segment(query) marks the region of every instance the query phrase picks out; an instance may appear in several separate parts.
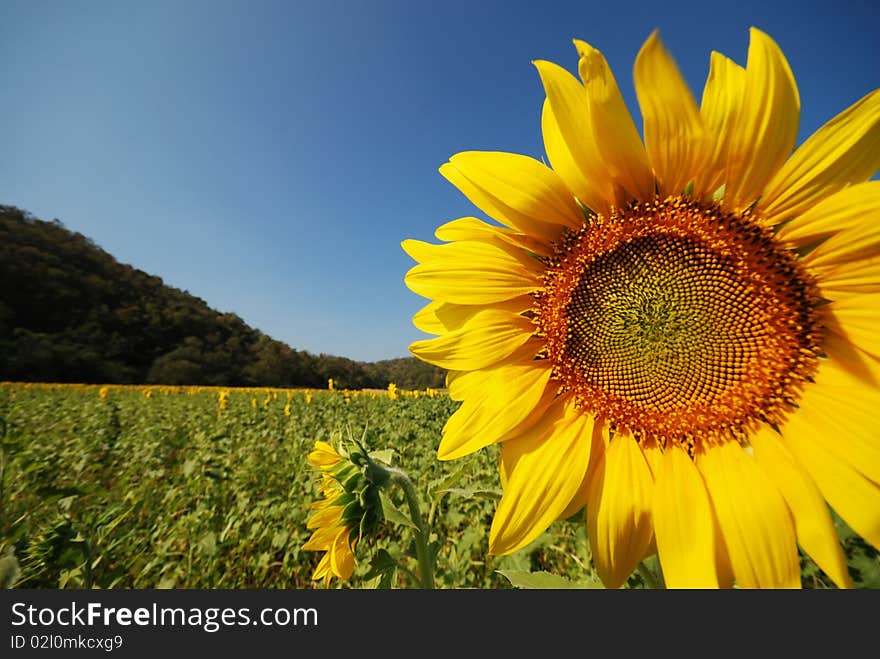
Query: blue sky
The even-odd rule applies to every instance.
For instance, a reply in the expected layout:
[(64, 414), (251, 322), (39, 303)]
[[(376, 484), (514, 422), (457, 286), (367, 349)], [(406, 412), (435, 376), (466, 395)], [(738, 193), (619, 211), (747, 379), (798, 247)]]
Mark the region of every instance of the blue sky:
[(407, 355), (407, 344), (422, 337), (409, 321), (425, 301), (404, 288), (403, 276), (412, 263), (398, 245), (406, 237), (430, 240), (437, 224), (477, 212), (436, 170), (452, 153), (472, 149), (512, 151), (542, 157), (539, 119), (543, 93), (531, 60), (548, 58), (576, 72), (575, 36), (603, 50), (634, 113), (638, 113), (632, 86), (632, 62), (645, 37), (657, 27), (699, 99), (713, 48), (744, 64), (750, 24), (769, 32), (784, 50), (798, 81), (802, 104), (801, 140), (828, 119), (880, 85), (880, 10), (872, 0), (827, 2), (563, 2), (247, 1), (53, 2), (0, 0), (0, 145), (0, 203), (16, 205), (43, 219), (57, 218), (126, 263), (154, 274), (298, 349), (375, 360)]

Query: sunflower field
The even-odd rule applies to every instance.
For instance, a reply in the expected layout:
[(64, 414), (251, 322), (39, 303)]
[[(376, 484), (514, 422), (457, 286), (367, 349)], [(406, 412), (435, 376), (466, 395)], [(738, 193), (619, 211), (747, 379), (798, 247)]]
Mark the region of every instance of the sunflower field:
[[(488, 555), (488, 531), (499, 494), (496, 451), (484, 451), (454, 462), (438, 461), (436, 449), (442, 426), (458, 404), (439, 391), (352, 391), (22, 384), (0, 384), (0, 565), (9, 584), (24, 588), (310, 588), (323, 586), (310, 578), (321, 555), (301, 549), (309, 535), (307, 521), (318, 490), (318, 477), (306, 460), (316, 441), (352, 436), (412, 475), (431, 531), (431, 546), (436, 558), (436, 584), (442, 588), (555, 587), (562, 584), (597, 585), (581, 514), (557, 522), (533, 544), (507, 557)], [(342, 587), (416, 587), (407, 563), (416, 564), (401, 502), (391, 491), (385, 505), (386, 520), (376, 537), (359, 545), (356, 572)], [(839, 524), (855, 585), (880, 588), (880, 561), (872, 548)], [(801, 559), (804, 587), (828, 588), (831, 584), (806, 557)], [(638, 571), (627, 581), (630, 588), (646, 585)]]

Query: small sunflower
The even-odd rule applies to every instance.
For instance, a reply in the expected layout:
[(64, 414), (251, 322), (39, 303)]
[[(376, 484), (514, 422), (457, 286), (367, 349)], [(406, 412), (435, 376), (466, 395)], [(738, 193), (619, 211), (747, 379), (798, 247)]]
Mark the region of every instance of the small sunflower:
[(313, 530), (313, 534), (303, 546), (304, 550), (326, 551), (313, 573), (313, 580), (323, 580), (326, 588), (333, 578), (350, 579), (356, 565), (355, 548), (361, 538), (373, 535), (384, 518), (379, 493), (387, 480), (387, 472), (379, 468), (375, 464), (360, 447), (349, 453), (339, 451), (326, 442), (317, 441), (314, 449), (308, 456), (310, 463), (321, 472), (320, 490), (323, 498), (311, 505), (314, 511), (307, 524), (307, 528)]
[(307, 543), (303, 546), (303, 550), (314, 550), (326, 552), (319, 562), (313, 574), (313, 580), (323, 580), (326, 588), (334, 577), (344, 580), (351, 578), (355, 565), (354, 548), (357, 538), (352, 536), (353, 527), (348, 526), (342, 517), (345, 507), (342, 500), (346, 492), (337, 478), (338, 467), (346, 468), (342, 457), (329, 443), (318, 441), (308, 458), (312, 465), (320, 470), (322, 479), (320, 488), (323, 499), (311, 504), (314, 511), (306, 526), (314, 532)]
[(410, 346), (416, 357), (449, 370), (448, 391), (461, 405), (444, 427), (438, 457), (451, 460), (501, 442), (500, 474), (504, 490), (490, 530), (490, 552), (507, 555), (534, 540), (554, 521), (584, 508), (596, 570), (607, 587), (620, 587), (642, 559), (657, 552), (668, 587), (800, 587), (798, 545), (842, 588), (851, 584), (828, 504), (863, 538), (880, 549), (880, 216), (880, 181), (869, 180), (880, 168), (880, 90), (869, 94), (821, 127), (795, 151), (800, 102), (794, 77), (782, 52), (771, 38), (753, 27), (745, 69), (714, 51), (699, 105), (655, 32), (635, 58), (634, 83), (645, 126), (641, 139), (603, 54), (577, 39), (579, 81), (555, 63), (535, 62), (546, 93), (541, 126), (550, 167), (527, 156), (495, 152), (465, 152), (454, 156), (439, 171), (500, 227), (467, 216), (437, 228), (438, 245), (407, 239), (402, 246), (418, 264), (405, 275), (410, 290), (433, 300), (413, 318), (416, 327), (437, 337)]

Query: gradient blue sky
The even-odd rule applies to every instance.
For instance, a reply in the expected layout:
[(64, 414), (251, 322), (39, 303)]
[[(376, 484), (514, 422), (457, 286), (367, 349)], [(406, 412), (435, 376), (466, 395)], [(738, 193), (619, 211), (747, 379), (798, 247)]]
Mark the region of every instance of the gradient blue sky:
[(307, 2), (150, 0), (146, 2), (0, 0), (0, 203), (16, 205), (45, 220), (57, 218), (123, 261), (157, 276), (299, 349), (373, 360), (408, 355), (407, 344), (422, 337), (409, 320), (425, 301), (404, 288), (403, 276), (412, 263), (398, 245), (404, 237), (431, 239), (437, 224), (477, 212), (436, 170), (452, 153), (470, 149), (504, 150), (542, 157), (539, 116), (543, 93), (531, 60), (550, 59), (576, 72), (575, 36), (605, 52), (632, 110), (637, 113), (631, 75), (633, 59), (646, 36), (657, 27), (699, 99), (713, 48), (744, 64), (750, 24), (766, 30), (783, 47), (798, 81), (803, 108), (800, 140), (841, 110), (880, 85), (880, 10), (875, 0), (824, 2), (629, 2), (331, 1)]

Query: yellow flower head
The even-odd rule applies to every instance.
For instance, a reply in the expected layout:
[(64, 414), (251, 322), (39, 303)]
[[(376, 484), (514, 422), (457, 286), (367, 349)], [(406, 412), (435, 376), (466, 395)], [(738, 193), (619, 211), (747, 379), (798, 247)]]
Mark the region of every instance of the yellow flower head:
[(99, 398), (104, 399), (106, 399), (109, 393), (109, 388), (105, 386), (99, 389)]
[(647, 554), (657, 551), (667, 585), (675, 587), (799, 587), (798, 543), (837, 585), (851, 585), (827, 503), (867, 542), (880, 547), (880, 294), (880, 181), (868, 180), (880, 167), (880, 89), (869, 94), (823, 126), (794, 151), (801, 105), (794, 77), (780, 49), (769, 36), (753, 28), (745, 68), (714, 52), (699, 105), (655, 32), (635, 58), (634, 81), (644, 125), (641, 139), (603, 54), (585, 42), (576, 41), (579, 79), (549, 61), (535, 62), (546, 94), (541, 121), (548, 166), (528, 156), (496, 152), (460, 152), (440, 172), (501, 227), (468, 216), (437, 228), (438, 245), (407, 239), (402, 246), (418, 264), (405, 275), (410, 290), (433, 300), (413, 318), (416, 327), (437, 337), (412, 344), (413, 354), (448, 371), (449, 394), (462, 405), (445, 426), (438, 457), (451, 460), (500, 442), (503, 491), (490, 532), (490, 551), (507, 555), (535, 539), (554, 521), (585, 507), (592, 554), (603, 583), (618, 588)]
[(349, 453), (338, 451), (327, 442), (317, 441), (314, 449), (309, 455), (309, 462), (322, 473), (320, 488), (322, 499), (312, 504), (313, 512), (306, 526), (314, 532), (302, 549), (325, 552), (313, 574), (313, 580), (323, 580), (326, 588), (334, 577), (344, 580), (351, 578), (355, 565), (355, 548), (359, 540), (374, 533), (383, 519), (379, 489), (385, 482), (370, 466), (365, 454), (358, 450)]

